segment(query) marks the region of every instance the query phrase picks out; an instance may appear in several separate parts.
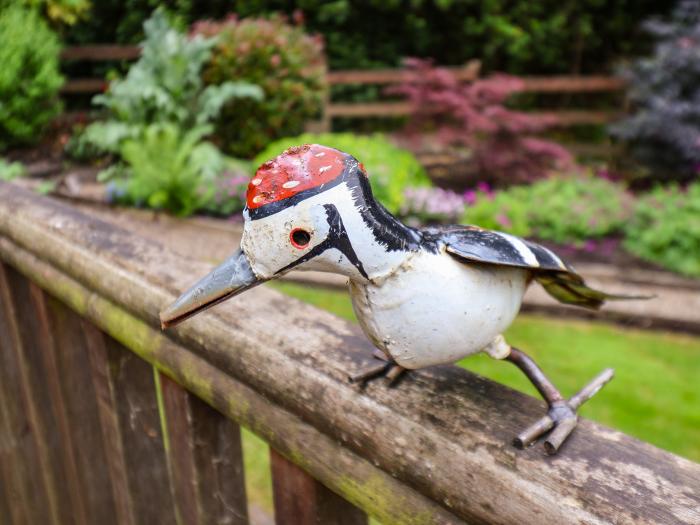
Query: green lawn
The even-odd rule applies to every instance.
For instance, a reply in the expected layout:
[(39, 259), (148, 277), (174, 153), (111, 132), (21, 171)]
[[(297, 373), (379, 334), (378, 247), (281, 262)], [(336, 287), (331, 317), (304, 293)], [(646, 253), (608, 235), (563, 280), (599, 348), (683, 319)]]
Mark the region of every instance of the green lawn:
[[(700, 462), (700, 339), (674, 334), (627, 329), (600, 323), (553, 319), (530, 315), (521, 315), (506, 334), (508, 341), (531, 355), (566, 396), (571, 395), (605, 367), (614, 367), (617, 376), (603, 391), (585, 405), (581, 411), (582, 415), (694, 460)], [(345, 292), (305, 286), (284, 282), (270, 284), (276, 289), (351, 320), (355, 320), (349, 297)], [(483, 354), (461, 360), (460, 366), (534, 396), (536, 392), (523, 374), (510, 364), (496, 361)]]
[[(600, 323), (553, 319), (522, 314), (506, 334), (509, 342), (529, 353), (538, 363), (565, 395), (571, 395), (605, 367), (614, 367), (616, 378), (582, 408), (581, 415), (632, 435), (695, 461), (700, 461), (700, 339), (683, 335), (627, 329)], [(266, 509), (271, 509), (271, 493), (266, 445), (250, 433), (244, 432), (247, 486), (251, 500)], [(285, 282), (267, 284), (282, 292), (308, 302), (349, 320), (355, 319), (347, 292), (312, 287)], [(483, 354), (460, 361), (460, 366), (534, 396), (536, 392), (524, 376), (513, 365), (496, 361)]]

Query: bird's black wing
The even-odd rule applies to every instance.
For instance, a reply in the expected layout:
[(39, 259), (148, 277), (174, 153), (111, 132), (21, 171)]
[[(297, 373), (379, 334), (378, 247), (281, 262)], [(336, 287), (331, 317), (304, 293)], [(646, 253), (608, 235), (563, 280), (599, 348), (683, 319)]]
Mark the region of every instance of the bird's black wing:
[(505, 233), (482, 229), (475, 226), (449, 226), (440, 228), (429, 228), (422, 231), (426, 238), (445, 246), (446, 251), (457, 259), (487, 264), (522, 268), (530, 270), (533, 276), (545, 289), (549, 294), (561, 302), (594, 309), (598, 309), (608, 299), (640, 299), (649, 297), (615, 295), (606, 293), (589, 287), (578, 273), (549, 249), (536, 243)]

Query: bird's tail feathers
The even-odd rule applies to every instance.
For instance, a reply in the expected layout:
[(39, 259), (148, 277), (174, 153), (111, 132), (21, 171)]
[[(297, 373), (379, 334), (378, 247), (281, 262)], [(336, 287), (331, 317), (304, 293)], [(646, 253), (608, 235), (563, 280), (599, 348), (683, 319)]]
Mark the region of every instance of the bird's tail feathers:
[(589, 287), (579, 275), (567, 272), (555, 272), (551, 273), (544, 273), (534, 277), (545, 289), (549, 294), (562, 303), (574, 305), (592, 309), (598, 309), (608, 300), (644, 300), (652, 298), (656, 296), (642, 295), (634, 295), (612, 294), (597, 290)]

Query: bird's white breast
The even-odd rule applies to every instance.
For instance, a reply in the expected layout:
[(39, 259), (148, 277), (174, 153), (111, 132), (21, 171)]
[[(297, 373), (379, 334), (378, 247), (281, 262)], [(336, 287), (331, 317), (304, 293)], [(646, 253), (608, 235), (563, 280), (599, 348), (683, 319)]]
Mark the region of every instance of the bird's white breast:
[(467, 355), (479, 352), (509, 326), (518, 313), (527, 284), (527, 270), (491, 265), (462, 263), (445, 253), (416, 252), (405, 261), (402, 266), (379, 283), (350, 282), (350, 290), (354, 309), (363, 330), (376, 346), (389, 355), (402, 367), (413, 369), (439, 364), (452, 363)]

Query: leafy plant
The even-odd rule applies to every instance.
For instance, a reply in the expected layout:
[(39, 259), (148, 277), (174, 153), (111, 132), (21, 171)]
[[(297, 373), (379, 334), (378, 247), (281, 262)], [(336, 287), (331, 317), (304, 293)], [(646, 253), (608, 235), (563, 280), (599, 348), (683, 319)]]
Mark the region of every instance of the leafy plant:
[(185, 216), (205, 207), (213, 196), (215, 178), (226, 169), (226, 159), (215, 146), (202, 140), (212, 129), (208, 127), (196, 127), (186, 131), (171, 123), (155, 123), (145, 127), (137, 137), (127, 139), (120, 145), (120, 154), (125, 164), (104, 174), (102, 178), (112, 178), (110, 193), (113, 199), (119, 202), (166, 210), (177, 215)]
[(589, 176), (573, 176), (569, 177), (554, 177), (526, 186), (517, 186), (492, 194), (481, 192), (472, 199), (474, 204), (467, 208), (462, 221), (488, 228), (505, 230), (521, 236), (531, 236), (560, 243), (570, 243), (581, 244), (586, 241), (621, 233), (631, 213), (631, 198), (620, 184), (600, 178)]
[(431, 183), (424, 170), (413, 154), (392, 144), (384, 135), (378, 134), (367, 136), (361, 136), (348, 133), (336, 133), (314, 134), (307, 133), (298, 136), (281, 139), (272, 143), (252, 161), (256, 167), (281, 153), (291, 146), (312, 143), (316, 143), (335, 148), (353, 155), (364, 164), (371, 183), (374, 195), (387, 209), (394, 213), (398, 213), (405, 199), (404, 190), (410, 187), (430, 186)]
[(527, 182), (543, 177), (552, 169), (570, 168), (573, 162), (570, 154), (560, 145), (534, 136), (552, 125), (554, 121), (507, 109), (505, 103), (510, 95), (522, 90), (522, 81), (515, 77), (498, 75), (468, 84), (461, 83), (453, 73), (444, 68), (434, 67), (428, 60), (410, 59), (406, 61), (407, 73), (402, 83), (391, 88), (389, 92), (405, 96), (411, 105), (412, 111), (405, 131), (417, 144), (426, 133), (434, 133), (440, 142), (447, 146), (464, 147), (471, 151), (471, 156), (474, 167), (483, 180), (509, 184)]
[(47, 19), (54, 25), (72, 26), (86, 17), (91, 8), (91, 4), (90, 0), (24, 0), (25, 4), (42, 11)]
[(205, 86), (201, 76), (202, 69), (210, 57), (216, 39), (197, 35), (190, 38), (173, 28), (162, 9), (158, 9), (144, 25), (146, 37), (142, 45), (142, 56), (130, 69), (125, 78), (111, 82), (107, 93), (94, 97), (93, 102), (107, 109), (110, 116), (109, 120), (92, 124), (85, 129), (83, 141), (104, 152), (114, 152), (120, 149), (122, 141), (139, 136), (144, 126), (154, 123), (173, 123), (184, 129), (189, 129), (207, 124), (216, 118), (224, 105), (234, 99), (262, 99), (262, 91), (258, 86), (245, 82), (226, 82), (213, 86)]
[(209, 62), (203, 72), (204, 80), (213, 88), (234, 79), (246, 80), (262, 87), (265, 99), (250, 99), (226, 106), (217, 120), (216, 133), (226, 150), (237, 156), (249, 158), (260, 152), (270, 141), (301, 132), (306, 121), (319, 113), (325, 90), (325, 65), (322, 40), (304, 34), (302, 28), (287, 24), (284, 18), (277, 16), (266, 19), (240, 19), (230, 16), (222, 22), (203, 21), (194, 25), (193, 34), (218, 38)]
[(60, 47), (57, 36), (51, 31), (35, 10), (23, 6), (13, 1), (0, 10), (0, 150), (10, 146), (35, 141), (45, 126), (61, 109), (56, 95), (64, 80), (59, 73), (58, 62)]
[(0, 158), (0, 180), (5, 181), (10, 181), (15, 179), (26, 175), (26, 169), (22, 163), (18, 162), (9, 162), (4, 159)]
[(668, 187), (658, 187), (637, 202), (632, 216), (625, 226), (626, 237), (624, 244), (626, 249), (644, 259), (688, 275), (700, 276), (700, 183), (696, 182), (683, 189), (674, 184)]
[(625, 72), (629, 82), (629, 95), (636, 108), (635, 114), (610, 128), (613, 135), (627, 142), (635, 158), (650, 170), (650, 175), (655, 179), (686, 181), (693, 179), (700, 173), (700, 4), (695, 0), (682, 0), (678, 5), (667, 22), (654, 20), (646, 24), (646, 29), (657, 38), (657, 43), (652, 57), (640, 60)]
[(528, 237), (534, 234), (529, 222), (530, 202), (529, 188), (525, 186), (514, 186), (506, 190), (493, 193), (487, 185), (482, 184), (479, 189), (466, 192), (465, 199), (469, 205), (463, 214), (461, 222), (468, 224), (474, 224), (487, 229), (506, 231), (519, 236)]

